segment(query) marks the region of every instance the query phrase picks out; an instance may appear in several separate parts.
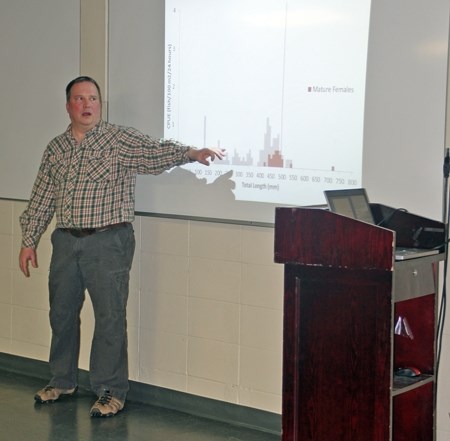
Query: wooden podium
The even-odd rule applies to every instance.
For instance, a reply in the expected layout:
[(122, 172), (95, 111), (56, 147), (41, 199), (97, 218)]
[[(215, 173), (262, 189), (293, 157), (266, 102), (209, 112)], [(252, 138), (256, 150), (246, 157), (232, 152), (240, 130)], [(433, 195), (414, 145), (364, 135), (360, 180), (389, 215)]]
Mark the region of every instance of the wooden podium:
[[(441, 254), (396, 263), (394, 253), (397, 232), (319, 209), (297, 208), (277, 208), (275, 223), (275, 261), (285, 265), (282, 417), (283, 441), (432, 441), (435, 436), (435, 341), (438, 264), (445, 257)], [(419, 369), (421, 373), (418, 377), (399, 377), (393, 373), (398, 368), (409, 366)], [(434, 227), (444, 227), (441, 223), (430, 221)]]

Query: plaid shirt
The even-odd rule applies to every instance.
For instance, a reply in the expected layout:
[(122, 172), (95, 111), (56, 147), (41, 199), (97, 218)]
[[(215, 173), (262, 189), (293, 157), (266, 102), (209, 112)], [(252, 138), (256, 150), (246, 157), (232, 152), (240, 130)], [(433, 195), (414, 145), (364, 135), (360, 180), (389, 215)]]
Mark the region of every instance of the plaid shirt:
[(171, 140), (156, 140), (131, 128), (123, 127), (100, 121), (85, 137), (81, 143), (77, 144), (71, 132), (71, 126), (62, 134), (51, 141), (45, 150), (28, 206), (20, 217), (22, 232), (22, 246), (35, 248), (56, 212), (56, 228), (94, 228), (122, 222), (130, 222), (134, 220), (135, 187), (137, 174), (159, 174), (168, 169), (189, 162), (187, 154), (189, 147)]

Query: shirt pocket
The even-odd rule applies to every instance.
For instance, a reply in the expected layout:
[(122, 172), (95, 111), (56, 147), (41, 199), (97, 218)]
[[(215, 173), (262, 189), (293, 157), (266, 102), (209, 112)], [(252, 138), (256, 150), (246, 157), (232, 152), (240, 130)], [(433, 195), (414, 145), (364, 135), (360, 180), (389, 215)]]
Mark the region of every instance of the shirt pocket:
[(61, 155), (56, 155), (50, 156), (48, 160), (50, 165), (50, 175), (54, 182), (61, 182), (66, 180), (68, 174), (69, 166), (69, 155), (59, 154)]
[(112, 152), (109, 148), (108, 150), (96, 150), (89, 152), (86, 158), (86, 172), (87, 180), (93, 182), (101, 183), (110, 181), (115, 179), (114, 176), (112, 162)]

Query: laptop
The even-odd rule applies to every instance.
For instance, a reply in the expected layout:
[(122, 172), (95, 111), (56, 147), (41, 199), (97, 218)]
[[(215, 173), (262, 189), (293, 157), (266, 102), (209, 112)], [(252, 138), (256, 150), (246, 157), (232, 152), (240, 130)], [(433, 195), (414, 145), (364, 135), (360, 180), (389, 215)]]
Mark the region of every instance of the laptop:
[[(358, 188), (354, 189), (334, 190), (326, 190), (324, 193), (330, 211), (349, 217), (375, 225), (374, 220), (366, 190), (363, 188)], [(440, 250), (401, 247), (397, 247), (395, 251), (395, 260), (405, 260), (438, 254)]]

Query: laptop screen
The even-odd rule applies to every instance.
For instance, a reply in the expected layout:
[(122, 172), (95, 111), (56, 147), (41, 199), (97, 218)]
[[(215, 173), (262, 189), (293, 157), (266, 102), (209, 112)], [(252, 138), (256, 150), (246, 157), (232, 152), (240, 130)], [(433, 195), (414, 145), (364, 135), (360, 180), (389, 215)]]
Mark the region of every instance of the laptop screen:
[(324, 192), (330, 211), (349, 217), (373, 224), (375, 223), (370, 207), (367, 195), (365, 189), (361, 188), (356, 189), (334, 190), (326, 190)]

